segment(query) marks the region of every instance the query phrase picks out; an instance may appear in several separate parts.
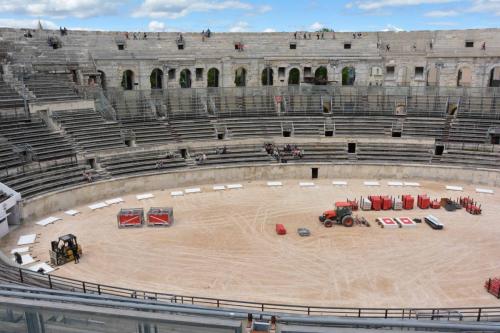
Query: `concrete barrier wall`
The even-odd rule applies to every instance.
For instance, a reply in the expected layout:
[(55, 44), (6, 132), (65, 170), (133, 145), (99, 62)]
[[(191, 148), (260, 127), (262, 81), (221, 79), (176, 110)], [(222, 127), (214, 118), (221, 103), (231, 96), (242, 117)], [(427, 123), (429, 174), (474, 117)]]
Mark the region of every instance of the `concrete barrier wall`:
[(311, 168), (315, 167), (319, 169), (319, 179), (347, 179), (354, 178), (369, 179), (390, 178), (402, 180), (437, 180), (445, 182), (457, 181), (492, 187), (500, 186), (500, 171), (494, 170), (422, 165), (342, 164), (316, 163), (306, 164), (279, 164), (205, 168), (193, 170), (183, 170), (171, 172), (121, 178), (88, 184), (47, 194), (27, 200), (24, 204), (23, 215), (25, 221), (36, 219), (58, 211), (65, 210), (111, 198), (124, 195), (180, 187), (208, 184), (223, 184), (256, 180), (276, 180), (297, 179), (306, 180), (311, 178)]

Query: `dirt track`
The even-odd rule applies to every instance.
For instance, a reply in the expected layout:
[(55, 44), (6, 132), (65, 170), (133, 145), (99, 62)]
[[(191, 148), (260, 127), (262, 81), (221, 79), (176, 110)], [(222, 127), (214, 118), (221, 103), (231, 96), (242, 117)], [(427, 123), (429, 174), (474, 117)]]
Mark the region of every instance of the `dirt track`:
[[(500, 304), (498, 300), (486, 292), (483, 287), (486, 278), (500, 275), (500, 226), (497, 212), (500, 205), (500, 189), (495, 195), (475, 194), (473, 185), (464, 185), (465, 192), (447, 192), (442, 184), (420, 181), (422, 188), (389, 187), (383, 179), (380, 187), (364, 187), (363, 181), (354, 179), (345, 187), (334, 187), (329, 180), (319, 180), (316, 188), (300, 188), (297, 180), (283, 180), (283, 188), (268, 188), (265, 182), (243, 183), (244, 189), (214, 192), (211, 184), (200, 186), (204, 192), (171, 199), (170, 190), (154, 192), (155, 198), (137, 202), (135, 195), (123, 195), (124, 203), (92, 212), (87, 206), (73, 207), (83, 213), (73, 218), (58, 211), (51, 215), (65, 218), (45, 228), (28, 222), (1, 240), (0, 247), (7, 254), (14, 247), (20, 234), (41, 233), (31, 253), (42, 261), (48, 261), (49, 242), (66, 233), (76, 234), (85, 252), (79, 265), (68, 264), (55, 271), (55, 275), (124, 287), (192, 295), (267, 302), (338, 306), (383, 307), (491, 306)], [(450, 213), (443, 210), (390, 212), (357, 212), (372, 222), (372, 228), (360, 227), (346, 228), (338, 226), (326, 230), (318, 221), (318, 214), (333, 206), (334, 201), (371, 194), (406, 194), (426, 193), (433, 198), (445, 196), (473, 195), (483, 206), (483, 216), (472, 216), (463, 211)], [(150, 206), (173, 206), (176, 222), (171, 228), (117, 229), (116, 215), (120, 207), (143, 207), (147, 210)], [(399, 216), (422, 217), (428, 213), (441, 218), (446, 230), (436, 232), (423, 223), (413, 230), (405, 229), (390, 230), (377, 227), (373, 220), (380, 216)], [(307, 238), (300, 238), (295, 231), (299, 227), (308, 227), (313, 235)], [(289, 232), (286, 236), (278, 236), (275, 232), (275, 223), (283, 223)]]

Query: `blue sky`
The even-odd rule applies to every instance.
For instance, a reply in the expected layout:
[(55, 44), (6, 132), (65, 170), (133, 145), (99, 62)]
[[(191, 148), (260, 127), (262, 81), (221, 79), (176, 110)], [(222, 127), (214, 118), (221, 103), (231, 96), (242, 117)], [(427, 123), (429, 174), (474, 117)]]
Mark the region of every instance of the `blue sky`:
[(0, 27), (34, 27), (39, 19), (47, 28), (57, 28), (63, 25), (71, 29), (138, 31), (200, 31), (208, 27), (213, 31), (253, 31), (260, 32), (308, 30), (313, 31), (323, 27), (332, 28), (338, 31), (424, 30), (447, 29), (492, 28), (499, 27), (500, 17), (500, 0), (287, 0), (266, 1), (262, 0), (36, 0), (31, 1), (15, 0), (0, 0)]

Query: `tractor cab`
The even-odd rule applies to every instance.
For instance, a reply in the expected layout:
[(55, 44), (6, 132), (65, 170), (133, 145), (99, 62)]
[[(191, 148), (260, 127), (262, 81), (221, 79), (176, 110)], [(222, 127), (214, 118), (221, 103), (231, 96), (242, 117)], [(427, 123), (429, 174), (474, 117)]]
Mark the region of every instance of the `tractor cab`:
[(319, 217), (319, 221), (324, 224), (325, 227), (331, 227), (335, 224), (341, 224), (347, 227), (352, 227), (354, 224), (354, 220), (352, 214), (353, 203), (349, 201), (345, 202), (335, 202), (335, 210), (327, 210)]
[(70, 261), (74, 261), (74, 250), (76, 249), (80, 257), (82, 254), (82, 247), (78, 244), (76, 236), (72, 234), (68, 234), (59, 237), (57, 241), (51, 241), (51, 250), (49, 251), (51, 262), (51, 264), (58, 266), (62, 265)]

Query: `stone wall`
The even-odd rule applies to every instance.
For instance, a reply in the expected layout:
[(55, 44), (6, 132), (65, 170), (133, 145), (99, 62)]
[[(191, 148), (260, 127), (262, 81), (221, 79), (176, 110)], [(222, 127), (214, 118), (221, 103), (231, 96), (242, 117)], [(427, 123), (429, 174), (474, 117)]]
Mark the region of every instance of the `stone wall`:
[[(107, 87), (120, 87), (122, 72), (128, 69), (134, 72), (135, 89), (146, 90), (150, 88), (150, 76), (153, 69), (163, 69), (164, 77), (163, 87), (178, 88), (181, 69), (189, 69), (192, 75), (192, 88), (207, 87), (207, 73), (210, 68), (219, 69), (219, 87), (234, 87), (235, 70), (241, 66), (247, 70), (246, 86), (257, 87), (262, 85), (261, 78), (262, 70), (268, 66), (274, 71), (274, 86), (288, 85), (288, 74), (292, 68), (299, 68), (302, 81), (306, 67), (310, 68), (312, 76), (319, 66), (327, 67), (329, 84), (342, 85), (342, 67), (353, 66), (356, 71), (355, 85), (383, 84), (389, 86), (427, 86), (427, 76), (430, 71), (433, 78), (429, 84), (456, 87), (459, 68), (470, 67), (472, 74), (470, 85), (474, 87), (488, 87), (491, 69), (500, 65), (500, 29), (485, 29), (480, 30), (462, 30), (397, 32), (326, 33), (318, 39), (316, 33), (307, 34), (305, 40), (302, 32), (295, 37), (294, 32), (280, 33), (214, 33), (212, 37), (203, 39), (200, 33), (183, 33), (184, 49), (179, 50), (176, 43), (179, 33), (149, 33), (147, 39), (133, 39), (131, 32), (126, 39), (125, 32), (70, 31), (67, 36), (60, 36), (64, 47), (59, 50), (42, 49), (38, 51), (53, 59), (61, 59), (60, 54), (68, 55), (89, 54), (96, 67), (105, 74)], [(58, 31), (38, 31), (33, 39), (19, 41), (22, 31), (13, 29), (0, 29), (0, 40), (11, 41), (20, 48), (19, 57), (28, 56), (34, 48), (42, 48), (40, 40), (46, 40), (48, 35), (58, 35)], [(196, 80), (196, 67), (203, 70), (202, 80)], [(175, 79), (168, 80), (167, 74), (170, 69), (175, 69)], [(243, 51), (235, 50), (236, 42), (244, 45)], [(387, 72), (387, 66), (394, 66), (394, 76)], [(374, 76), (372, 68), (379, 68), (381, 73)], [(283, 68), (285, 75), (278, 78), (279, 68)], [(420, 75), (416, 75), (416, 67), (424, 68)], [(118, 44), (123, 44), (124, 50), (118, 50)], [(466, 42), (473, 44), (466, 48)], [(292, 43), (297, 48), (291, 49)]]
[(500, 186), (500, 171), (496, 170), (476, 169), (468, 169), (456, 167), (405, 165), (358, 164), (354, 166), (349, 164), (312, 163), (310, 164), (292, 164), (222, 167), (178, 171), (148, 175), (144, 175), (122, 178), (80, 186), (36, 197), (25, 202), (23, 209), (23, 218), (28, 221), (39, 218), (54, 212), (74, 208), (80, 205), (89, 204), (121, 195), (181, 187), (206, 184), (219, 184), (259, 180), (311, 179), (311, 167), (319, 168), (319, 178), (326, 179), (348, 179), (352, 178), (369, 179), (389, 178), (403, 180), (432, 180), (446, 182), (456, 181), (492, 187)]

